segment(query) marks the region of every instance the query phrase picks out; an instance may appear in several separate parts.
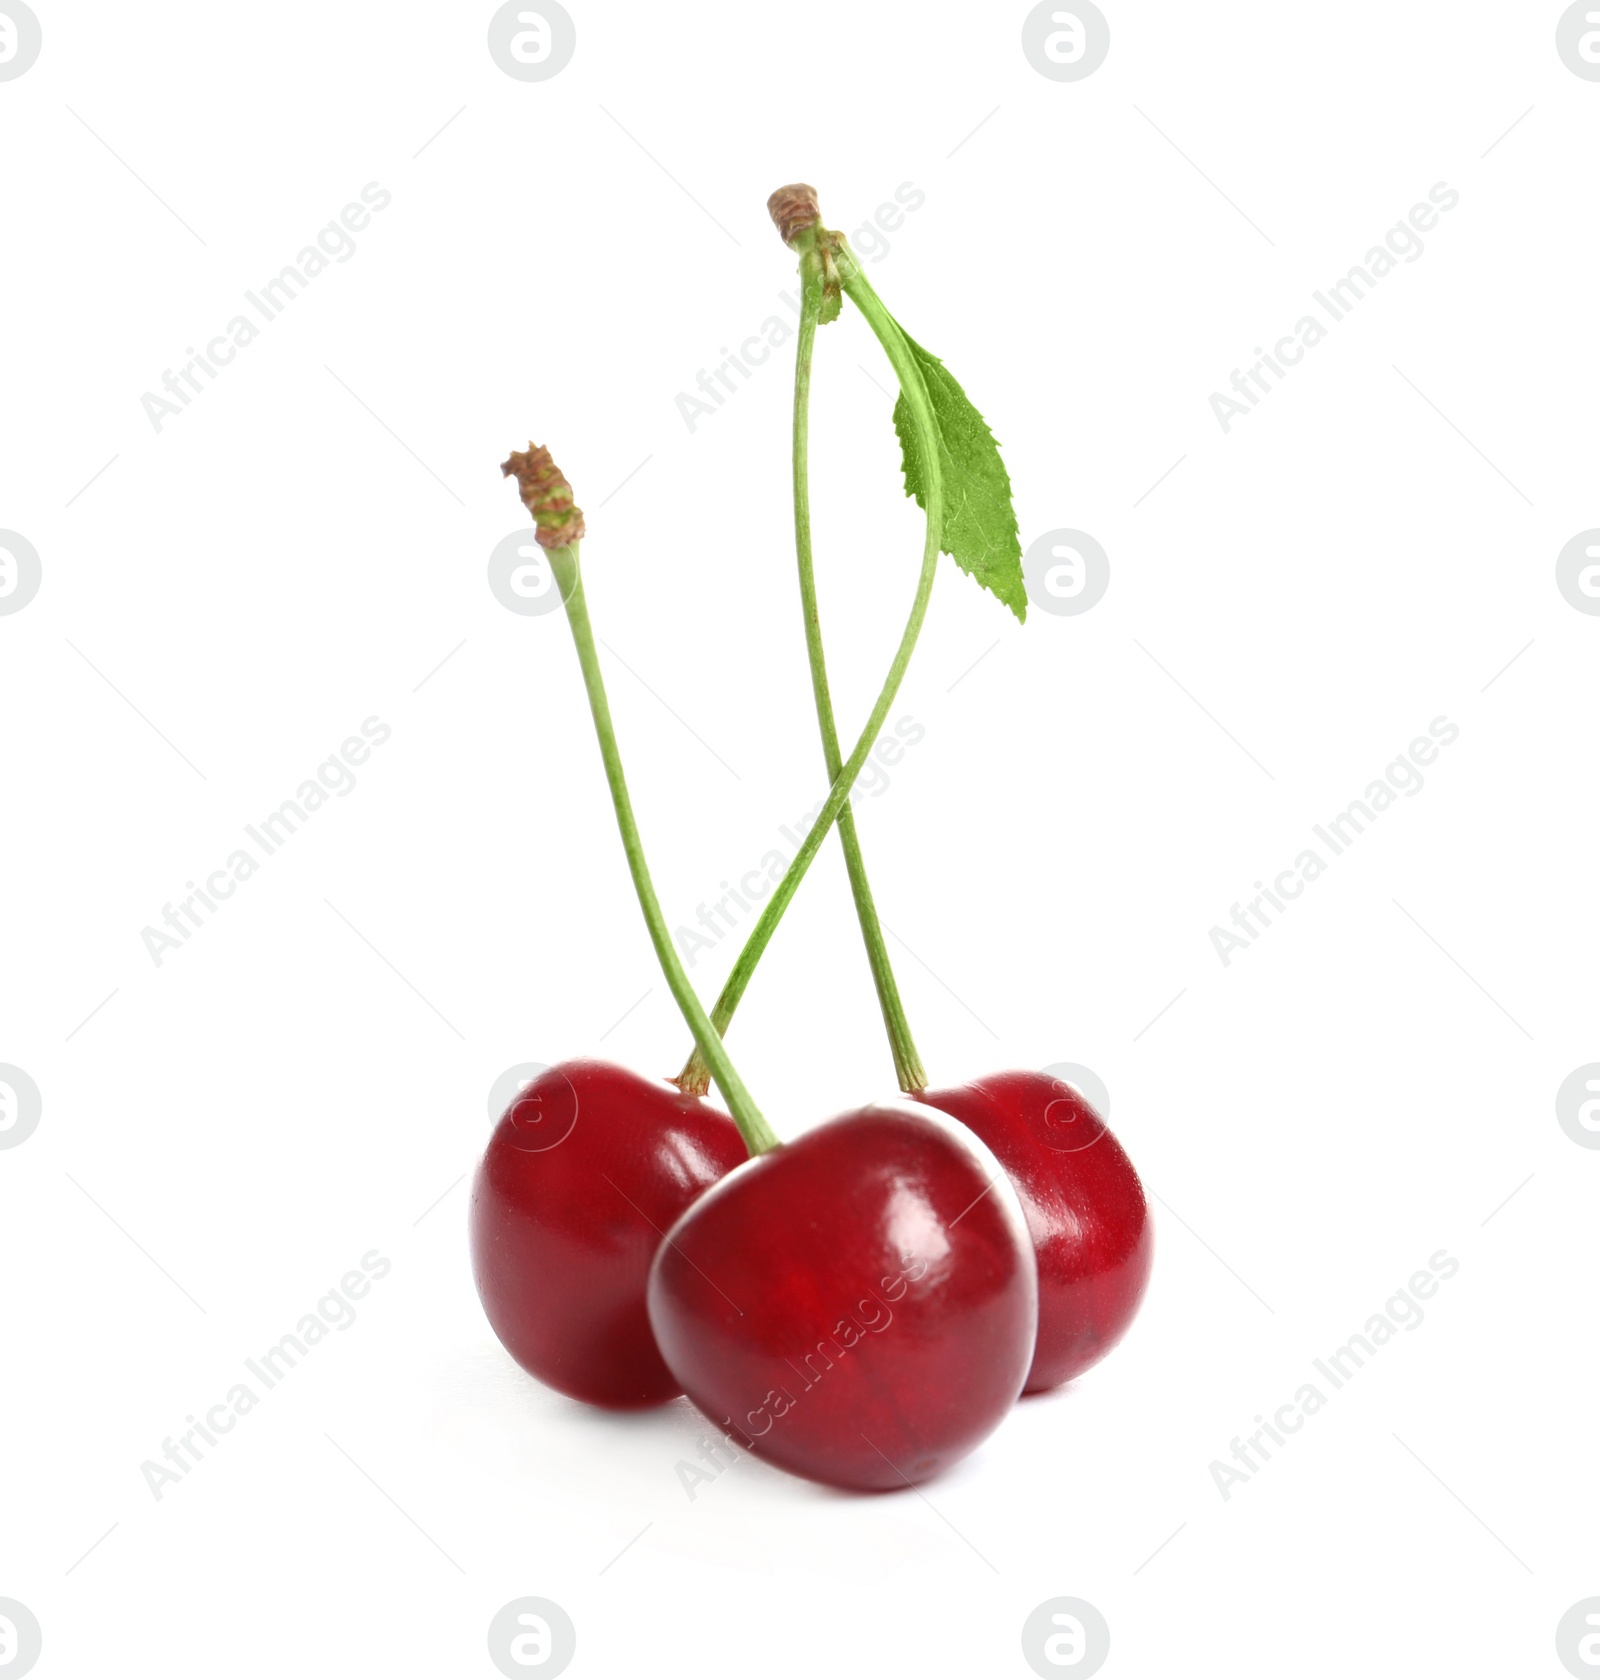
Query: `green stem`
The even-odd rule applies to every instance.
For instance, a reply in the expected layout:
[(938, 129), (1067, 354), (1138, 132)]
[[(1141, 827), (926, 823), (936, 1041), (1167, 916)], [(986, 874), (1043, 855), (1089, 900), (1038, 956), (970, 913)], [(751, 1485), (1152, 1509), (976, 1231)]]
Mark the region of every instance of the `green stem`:
[[(802, 306), (797, 345), (793, 409), (793, 499), (796, 549), (808, 659), (826, 770), (831, 783), (839, 777), (842, 761), (823, 644), (815, 579), (809, 496), (809, 399), (816, 330), (822, 309), (823, 277), (814, 228), (799, 233), (794, 244), (800, 255)], [(889, 957), (864, 862), (851, 804), (847, 801), (838, 812), (837, 827), (857, 915), (900, 1088), (907, 1092), (921, 1091), (928, 1079), (915, 1045)]]
[(562, 594), (589, 701), (625, 855), (649, 933), (666, 980), (752, 1157), (776, 1146), (779, 1142), (747, 1091), (689, 981), (673, 943), (650, 876), (624, 776), (586, 602), (579, 563), (578, 543), (547, 549), (551, 569)]
[[(943, 494), (937, 426), (921, 372), (898, 326), (864, 276), (846, 247), (835, 252), (844, 291), (862, 312), (893, 366), (921, 442), (926, 471), (926, 537), (916, 596), (902, 638), (868, 722), (832, 787), (821, 811), (745, 943), (709, 1017), (718, 1035), (725, 1032), (775, 929), (834, 821), (846, 806), (850, 790), (880, 732), (901, 683), (923, 623), (937, 570), (943, 514)], [(697, 1036), (697, 1045), (677, 1082), (687, 1092), (704, 1092), (715, 1065)]]

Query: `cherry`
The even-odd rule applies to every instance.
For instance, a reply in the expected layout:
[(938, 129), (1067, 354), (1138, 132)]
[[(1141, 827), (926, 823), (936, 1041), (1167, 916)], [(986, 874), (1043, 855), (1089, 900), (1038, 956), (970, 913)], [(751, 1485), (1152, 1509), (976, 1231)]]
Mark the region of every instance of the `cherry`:
[(991, 1432), (1015, 1401), (1030, 1366), (1037, 1318), (1036, 1272), (1026, 1226), (1006, 1176), (971, 1132), (912, 1104), (893, 1102), (852, 1110), (738, 1167), (688, 1208), (660, 1245), (648, 1285), (649, 1314), (662, 1355), (692, 1401), (741, 1447), (784, 1469), (835, 1487), (863, 1490), (893, 1489), (921, 1481), (959, 1460)]
[(1121, 1339), (1143, 1298), (1152, 1263), (1153, 1233), (1143, 1189), (1133, 1165), (1101, 1116), (1075, 1088), (1040, 1072), (1014, 1071), (987, 1076), (955, 1089), (918, 1092), (918, 1098), (967, 1125), (996, 1155), (1018, 1192), (1037, 1257), (1039, 1280), (1039, 1328), (1026, 1393), (1050, 1389), (1088, 1370)]
[(469, 1216), (474, 1277), (486, 1315), (505, 1349), (531, 1374), (570, 1397), (613, 1408), (635, 1408), (663, 1402), (682, 1392), (657, 1351), (644, 1303), (648, 1270), (661, 1236), (702, 1192), (748, 1156), (733, 1120), (699, 1098), (601, 1060), (575, 1059), (547, 1069), (520, 1092), (497, 1123), (475, 1176)]

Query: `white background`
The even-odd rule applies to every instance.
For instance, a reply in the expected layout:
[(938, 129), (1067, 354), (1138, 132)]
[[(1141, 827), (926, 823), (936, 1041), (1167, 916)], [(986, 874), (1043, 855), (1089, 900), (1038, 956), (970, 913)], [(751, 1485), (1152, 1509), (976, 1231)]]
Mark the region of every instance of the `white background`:
[[(0, 1157), (4, 1469), (0, 1583), (45, 1629), (39, 1675), (491, 1674), (484, 1630), (510, 1597), (551, 1597), (578, 1626), (574, 1675), (1022, 1675), (1021, 1622), (1046, 1597), (1087, 1598), (1111, 1625), (1110, 1675), (1557, 1674), (1555, 1622), (1594, 1592), (1594, 1154), (1557, 1128), (1554, 1091), (1596, 1048), (1594, 680), (1600, 624), (1561, 599), (1554, 557), (1596, 511), (1593, 158), (1600, 92), (1557, 57), (1554, 5), (1107, 5), (1111, 54), (1085, 81), (1047, 81), (1022, 56), (1022, 5), (782, 9), (571, 2), (578, 52), (553, 80), (516, 82), (487, 53), (488, 7), (36, 5), (45, 49), (0, 95), (6, 207), (0, 517), (43, 557), (38, 598), (0, 623), (5, 875), (0, 1051), (44, 1092), (38, 1132)], [(675, 1470), (700, 1433), (687, 1402), (625, 1420), (591, 1413), (525, 1378), (489, 1333), (467, 1272), (464, 1198), (492, 1080), (512, 1063), (594, 1053), (667, 1073), (687, 1048), (633, 904), (562, 619), (509, 613), (486, 587), (489, 550), (524, 520), (497, 462), (530, 438), (551, 444), (590, 518), (583, 563), (647, 846), (669, 916), (684, 923), (824, 793), (803, 660), (788, 519), (786, 351), (691, 433), (673, 399), (773, 313), (794, 275), (763, 201), (797, 178), (848, 234), (907, 181), (927, 195), (868, 271), (891, 308), (964, 382), (1004, 445), (1024, 538), (1077, 526), (1106, 546), (1111, 588), (1092, 612), (1015, 622), (947, 563), (896, 716), (927, 730), (859, 820), (910, 1013), (935, 1081), (1067, 1060), (1096, 1069), (1159, 1220), (1153, 1288), (1122, 1349), (1068, 1391), (1030, 1402), (926, 1497), (845, 1498), (746, 1461), (688, 1499)], [(850, 310), (819, 342), (813, 458), (824, 619), (845, 730), (864, 716), (912, 597), (921, 519), (901, 494), (883, 359)], [(746, 1081), (786, 1136), (893, 1084), (835, 844), (828, 843), (729, 1038)], [(374, 1247), (394, 1268), (336, 1333), (158, 1503), (139, 1469)], [(1461, 738), (1259, 941), (1224, 969), (1207, 935), (1442, 714)], [(158, 968), (140, 933), (374, 714), (394, 731), (358, 777)], [(1223, 1501), (1208, 1470), (1442, 1247), (1460, 1273), (1262, 1472)], [(1461, 202), (1284, 383), (1225, 435), (1207, 402), (1442, 180)], [(375, 180), (393, 203), (188, 409), (155, 432), (139, 401)], [(733, 957), (731, 937), (691, 972), (709, 999)]]

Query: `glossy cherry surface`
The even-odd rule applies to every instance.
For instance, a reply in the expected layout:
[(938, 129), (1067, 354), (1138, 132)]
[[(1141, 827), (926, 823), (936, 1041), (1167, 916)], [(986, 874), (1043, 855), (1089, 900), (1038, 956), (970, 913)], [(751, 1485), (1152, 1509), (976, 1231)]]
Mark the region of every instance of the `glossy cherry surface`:
[(920, 1482), (957, 1461), (988, 1435), (1013, 1404), (1030, 1366), (1037, 1315), (1036, 1271), (1029, 1237), (1014, 1195), (995, 1161), (962, 1128), (906, 1102), (851, 1110), (735, 1170), (686, 1211), (659, 1249), (649, 1282), (649, 1313), (663, 1357), (695, 1404), (738, 1445), (793, 1473), (850, 1490), (885, 1490)]
[(538, 1379), (574, 1398), (613, 1408), (641, 1407), (665, 1401), (683, 1392), (657, 1352), (646, 1309), (646, 1279), (660, 1237), (705, 1189), (748, 1156), (732, 1119), (704, 1101), (605, 1061), (575, 1059), (547, 1069), (520, 1092), (497, 1124), (477, 1170), (471, 1195), (470, 1238), (475, 1281), (490, 1325), (515, 1360)]
[(1153, 1259), (1153, 1233), (1144, 1191), (1133, 1165), (1103, 1119), (1076, 1088), (1040, 1072), (1016, 1071), (988, 1076), (954, 1089), (924, 1091), (919, 1098), (965, 1124), (988, 1145), (1007, 1171), (1019, 1195), (1036, 1252), (1039, 1277), (1039, 1329), (1026, 1392), (1050, 1389), (1088, 1370), (1121, 1339), (1143, 1298)]

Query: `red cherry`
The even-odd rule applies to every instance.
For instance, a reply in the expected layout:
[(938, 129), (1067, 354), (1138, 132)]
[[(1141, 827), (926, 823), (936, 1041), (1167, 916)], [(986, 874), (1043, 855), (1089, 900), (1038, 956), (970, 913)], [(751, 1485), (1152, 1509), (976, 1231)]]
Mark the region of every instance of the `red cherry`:
[(967, 1131), (912, 1105), (893, 1103), (852, 1110), (739, 1167), (689, 1207), (659, 1248), (649, 1281), (649, 1313), (663, 1357), (695, 1404), (742, 1448), (800, 1476), (851, 1490), (893, 1489), (923, 1480), (957, 1461), (988, 1435), (1014, 1403), (1030, 1364), (1037, 1316), (1036, 1270), (1025, 1225), (1006, 1177)]
[(658, 1353), (647, 1316), (645, 1294), (649, 1266), (661, 1236), (702, 1192), (748, 1155), (731, 1119), (701, 1099), (604, 1061), (577, 1059), (547, 1069), (519, 1093), (496, 1125), (475, 1176), (469, 1217), (474, 1277), (488, 1320), (506, 1349), (531, 1375), (573, 1398), (612, 1408), (634, 1408), (663, 1402), (682, 1392)]
[(988, 1076), (957, 1088), (919, 1093), (921, 1099), (969, 1126), (995, 1153), (1018, 1192), (1036, 1252), (1039, 1276), (1039, 1323), (1037, 1344), (1025, 1392), (1053, 1388), (1090, 1368), (1121, 1339), (1143, 1298), (1152, 1263), (1153, 1233), (1143, 1188), (1132, 1164), (1102, 1118), (1075, 1088), (1040, 1072), (1014, 1071)]

